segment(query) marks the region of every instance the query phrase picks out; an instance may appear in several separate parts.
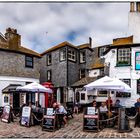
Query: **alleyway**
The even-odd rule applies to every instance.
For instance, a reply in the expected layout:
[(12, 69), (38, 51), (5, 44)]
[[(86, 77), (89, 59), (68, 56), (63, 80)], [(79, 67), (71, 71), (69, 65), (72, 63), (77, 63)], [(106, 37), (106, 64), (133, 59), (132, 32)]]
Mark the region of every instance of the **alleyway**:
[(96, 133), (92, 132), (83, 132), (82, 129), (82, 116), (83, 118), (82, 114), (77, 115), (79, 116), (74, 116), (74, 119), (70, 119), (69, 122), (68, 126), (67, 126), (64, 128), (62, 128), (54, 132), (52, 132), (42, 131), (41, 126), (33, 126), (29, 128), (24, 127), (19, 125), (18, 120), (17, 120), (13, 123), (8, 124), (6, 123), (0, 122), (0, 138), (47, 138), (45, 139), (50, 138), (140, 138), (140, 128), (135, 128), (133, 127), (134, 125), (132, 121), (130, 127), (133, 128), (133, 131), (128, 133), (118, 133), (117, 130), (116, 130), (112, 128), (106, 128), (100, 132)]

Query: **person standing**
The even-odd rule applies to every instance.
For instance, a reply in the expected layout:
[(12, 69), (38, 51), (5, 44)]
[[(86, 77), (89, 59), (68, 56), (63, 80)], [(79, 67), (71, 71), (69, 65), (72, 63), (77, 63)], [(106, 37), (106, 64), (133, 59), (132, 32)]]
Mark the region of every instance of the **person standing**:
[(74, 113), (78, 115), (79, 111), (79, 104), (77, 100), (74, 105)]

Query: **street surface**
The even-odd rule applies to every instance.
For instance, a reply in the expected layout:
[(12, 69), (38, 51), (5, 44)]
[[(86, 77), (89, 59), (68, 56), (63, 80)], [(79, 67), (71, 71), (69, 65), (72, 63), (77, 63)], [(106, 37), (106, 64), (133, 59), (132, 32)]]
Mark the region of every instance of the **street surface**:
[(42, 130), (41, 126), (32, 126), (28, 128), (29, 127), (20, 126), (18, 120), (16, 119), (14, 123), (12, 122), (8, 124), (0, 121), (0, 138), (46, 138), (44, 139), (51, 138), (140, 138), (140, 128), (136, 127), (135, 129), (134, 127), (134, 123), (135, 122), (131, 121), (130, 126), (133, 130), (132, 132), (126, 133), (119, 133), (118, 134), (117, 129), (111, 128), (106, 128), (101, 131), (97, 133), (93, 132), (83, 132), (82, 130), (83, 122), (82, 124), (83, 118), (83, 114), (78, 114), (80, 115), (74, 115), (74, 118), (69, 120), (68, 122), (68, 126), (65, 127), (53, 132), (42, 131)]

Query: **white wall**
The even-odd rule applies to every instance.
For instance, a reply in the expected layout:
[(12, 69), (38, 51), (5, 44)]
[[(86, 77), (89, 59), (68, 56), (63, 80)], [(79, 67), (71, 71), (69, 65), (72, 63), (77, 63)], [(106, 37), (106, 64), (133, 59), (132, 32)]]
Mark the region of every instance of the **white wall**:
[(28, 78), (20, 77), (16, 77), (4, 76), (0, 76), (0, 106), (3, 106), (7, 104), (4, 104), (4, 102), (3, 97), (4, 97), (2, 93), (2, 90), (10, 84), (18, 84), (25, 85), (26, 82), (39, 82), (39, 79)]
[(89, 73), (89, 77), (98, 77), (96, 76), (100, 75), (100, 70), (98, 69), (94, 69), (96, 70), (90, 70)]
[[(136, 99), (140, 97), (140, 95), (137, 94), (137, 79), (139, 79), (140, 77), (140, 71), (136, 71), (135, 68), (135, 52), (140, 51), (140, 47), (132, 47), (131, 61), (131, 65), (133, 66), (117, 67), (116, 66), (117, 54), (117, 50), (115, 49), (114, 48), (115, 52), (116, 53), (112, 53), (112, 51), (109, 52), (105, 57), (105, 62), (109, 62), (110, 64), (110, 72), (109, 70), (110, 77), (117, 77), (119, 79), (131, 79), (131, 87), (132, 91), (131, 94), (131, 98), (118, 98), (117, 99), (121, 99), (120, 100), (122, 104), (122, 105), (129, 106), (127, 107), (133, 106), (136, 101)], [(114, 97), (114, 102), (116, 99), (116, 98), (115, 99)], [(114, 95), (115, 97), (115, 94)]]

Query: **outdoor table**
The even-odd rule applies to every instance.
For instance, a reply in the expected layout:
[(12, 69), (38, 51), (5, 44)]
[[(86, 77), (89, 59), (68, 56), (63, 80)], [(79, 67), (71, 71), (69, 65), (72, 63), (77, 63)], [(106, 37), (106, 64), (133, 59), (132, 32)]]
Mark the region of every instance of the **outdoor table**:
[(63, 123), (63, 121), (64, 113), (56, 113), (56, 128), (58, 129), (62, 127)]

